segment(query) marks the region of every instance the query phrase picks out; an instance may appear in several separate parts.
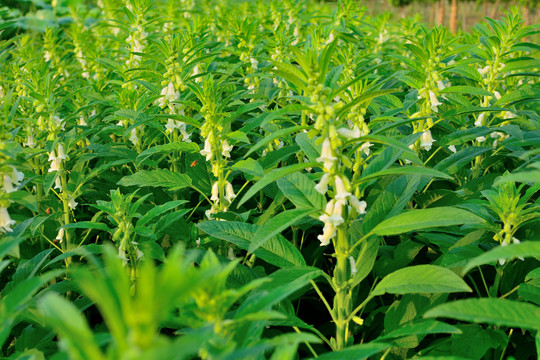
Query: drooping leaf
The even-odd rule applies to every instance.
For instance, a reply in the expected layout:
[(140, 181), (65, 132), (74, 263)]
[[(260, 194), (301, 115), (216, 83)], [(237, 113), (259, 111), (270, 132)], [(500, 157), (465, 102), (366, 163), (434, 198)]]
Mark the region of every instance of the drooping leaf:
[(470, 322), (479, 323), (486, 323), (492, 325), (514, 327), (539, 331), (540, 329), (540, 307), (535, 305), (506, 299), (488, 298), (478, 298), (474, 299), (459, 300), (452, 302), (443, 304), (429, 310), (424, 314), (424, 318), (430, 318), (441, 317)]

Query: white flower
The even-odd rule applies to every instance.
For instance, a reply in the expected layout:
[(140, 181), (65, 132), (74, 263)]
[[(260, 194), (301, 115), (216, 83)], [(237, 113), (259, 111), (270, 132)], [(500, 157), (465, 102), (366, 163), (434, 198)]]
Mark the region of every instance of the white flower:
[(63, 146), (59, 142), (58, 147), (58, 158), (63, 160), (67, 158), (66, 157)]
[[(511, 243), (517, 244), (521, 243), (520, 242), (517, 238), (513, 237), (512, 236)], [(504, 265), (506, 263), (506, 259), (499, 259), (499, 261), (500, 265)], [(505, 246), (510, 245), (504, 241), (501, 244), (501, 246)], [(519, 257), (517, 258), (523, 261), (524, 261), (524, 259), (523, 257)]]
[(166, 88), (166, 92), (165, 97), (168, 102), (172, 102), (178, 100), (180, 96), (179, 92), (175, 91), (174, 84), (171, 82), (170, 81)]
[(61, 130), (64, 130), (65, 128), (64, 120), (57, 116), (53, 116), (52, 119), (56, 125), (57, 126), (61, 128)]
[(420, 137), (421, 142), (420, 147), (428, 151), (431, 150), (433, 142), (435, 141), (432, 137), (430, 130), (427, 130), (423, 132), (421, 138)]
[(258, 68), (258, 64), (259, 64), (258, 60), (252, 57), (250, 59), (251, 64), (253, 68), (253, 69), (257, 69)]
[(334, 205), (330, 215), (328, 218), (326, 223), (332, 224), (332, 226), (337, 227), (345, 222), (344, 221), (342, 214), (343, 207), (347, 201), (343, 200), (339, 200), (334, 202)]
[(0, 232), (4, 232), (4, 233), (8, 232), (12, 232), (11, 226), (16, 223), (15, 222), (15, 221), (11, 219), (7, 210), (8, 209), (0, 205)]
[(356, 210), (358, 214), (365, 214), (367, 205), (366, 201), (361, 201), (353, 195), (350, 195), (348, 198), (350, 205)]
[(219, 189), (218, 182), (215, 182), (212, 187), (211, 196), (210, 200), (216, 203), (220, 202), (219, 201)]
[(438, 101), (437, 97), (433, 91), (429, 90), (429, 95), (431, 107), (432, 111), (437, 112), (438, 112), (438, 106), (442, 105), (442, 103)]
[(49, 51), (44, 51), (44, 58), (46, 62), (49, 62), (51, 59), (51, 55)]
[(62, 184), (60, 176), (57, 176), (55, 180), (55, 187), (53, 188), (58, 189), (59, 189), (59, 192), (62, 192), (63, 191)]
[(226, 185), (225, 192), (226, 192), (225, 196), (226, 200), (230, 203), (232, 202), (235, 197), (236, 199), (236, 193), (235, 195), (234, 190), (231, 183), (227, 182), (226, 181)]
[(321, 244), (320, 246), (324, 246), (329, 245), (331, 239), (335, 236), (337, 229), (330, 224), (327, 224), (323, 229), (323, 234), (316, 237), (320, 240)]
[(494, 95), (497, 100), (499, 100), (501, 98), (501, 94), (497, 91), (494, 91)]
[(328, 190), (328, 185), (331, 178), (331, 176), (329, 173), (325, 173), (322, 177), (317, 185), (315, 185), (315, 190), (321, 194), (324, 195)]
[(352, 129), (345, 127), (339, 128), (337, 131), (340, 135), (346, 138), (351, 139), (355, 139), (361, 136), (361, 132), (359, 128), (355, 125), (353, 129)]
[(69, 200), (68, 205), (70, 209), (74, 210), (78, 204), (71, 195), (69, 198)]
[(354, 276), (357, 272), (356, 264), (354, 258), (351, 256), (349, 256), (350, 265), (351, 269), (351, 275), (353, 275)]
[(48, 171), (48, 172), (59, 171), (61, 170), (61, 166), (62, 160), (60, 157), (56, 157), (55, 152), (53, 149), (52, 152), (49, 153), (49, 158), (47, 159), (51, 162), (51, 166)]
[(323, 142), (322, 147), (321, 156), (315, 160), (319, 162), (323, 162), (323, 167), (324, 165), (325, 170), (330, 171), (334, 163), (337, 159), (337, 157), (333, 156), (332, 153), (331, 143), (329, 138), (325, 138)]
[(34, 140), (34, 138), (32, 134), (29, 134), (27, 140), (27, 142), (23, 143), (23, 145), (28, 147), (32, 148), (36, 146), (36, 144)]
[(481, 68), (477, 68), (477, 69), (481, 76), (482, 76), (486, 75), (489, 71), (489, 65), (484, 66), (486, 67)]
[(342, 178), (341, 177), (336, 175), (335, 178), (335, 199), (338, 200), (344, 200), (348, 197), (352, 194), (346, 190), (345, 184)]
[(511, 119), (517, 117), (515, 116), (518, 116), (513, 113), (509, 111), (505, 111), (503, 117), (503, 119)]
[(332, 199), (326, 203), (325, 212), (321, 215), (319, 216), (319, 220), (325, 223), (325, 224), (328, 223), (328, 220), (332, 213), (333, 213), (334, 209), (335, 200), (333, 199)]
[(212, 219), (212, 215), (217, 213), (217, 210), (213, 205), (210, 209), (205, 211), (205, 215), (206, 215), (208, 219)]
[(456, 153), (457, 151), (454, 145), (450, 145), (449, 147), (448, 145), (448, 148), (451, 152)]
[(478, 117), (479, 118), (475, 121), (474, 125), (478, 127), (483, 125), (484, 117), (485, 117), (485, 113), (481, 113)]
[(81, 126), (87, 126), (87, 124), (83, 116), (80, 116), (79, 120), (78, 121), (78, 125)]
[(450, 86), (451, 84), (446, 85), (440, 80), (438, 81), (437, 82), (437, 86), (440, 92), (441, 91), (445, 89), (445, 88)]
[(228, 158), (230, 158), (230, 150), (231, 152), (234, 146), (228, 144), (227, 140), (223, 140), (225, 141), (222, 141), (222, 155)]
[(476, 140), (476, 141), (480, 143), (485, 141), (487, 139), (483, 136), (479, 136), (481, 137), (477, 137)]
[(136, 128), (135, 128), (130, 131), (130, 136), (129, 140), (133, 143), (131, 144), (135, 145), (139, 144), (139, 137), (138, 139)]
[(363, 143), (360, 148), (360, 150), (366, 154), (366, 156), (369, 156), (370, 152), (370, 147), (374, 145), (368, 141), (368, 142)]
[(64, 228), (60, 228), (57, 235), (55, 239), (56, 240), (60, 243), (62, 243), (64, 238), (65, 233), (65, 229)]

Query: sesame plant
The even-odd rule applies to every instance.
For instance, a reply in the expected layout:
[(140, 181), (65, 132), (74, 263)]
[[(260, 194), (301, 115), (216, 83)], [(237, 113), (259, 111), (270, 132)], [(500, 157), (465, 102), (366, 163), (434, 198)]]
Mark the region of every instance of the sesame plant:
[(526, 26), (516, 8), (499, 19), (485, 19), (468, 32), (453, 34), (443, 27), (426, 27), (419, 18), (397, 19), (388, 14), (373, 16), (356, 1), (110, 0), (32, 0), (19, 9), (0, 5), (0, 355), (6, 359), (430, 359), (531, 359), (540, 357), (540, 106), (538, 25)]

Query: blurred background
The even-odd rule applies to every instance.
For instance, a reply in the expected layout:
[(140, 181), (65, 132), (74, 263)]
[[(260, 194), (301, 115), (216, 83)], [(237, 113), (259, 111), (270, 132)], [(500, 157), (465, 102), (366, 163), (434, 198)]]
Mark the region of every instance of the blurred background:
[[(504, 12), (513, 8), (517, 8), (527, 24), (538, 24), (540, 0), (475, 0), (471, 1), (463, 0), (358, 0), (359, 6), (365, 7), (368, 14), (373, 15), (379, 15), (384, 13), (393, 18), (407, 18), (416, 17), (418, 21), (432, 26), (445, 25), (454, 33), (460, 30), (469, 30), (476, 23), (482, 21), (484, 17), (499, 18)], [(0, 38), (6, 39), (27, 28), (40, 29), (40, 22), (48, 20), (44, 17), (47, 12), (42, 10), (51, 8), (51, 2), (58, 3), (81, 2), (94, 5), (98, 0), (0, 0)], [(338, 3), (339, 0), (318, 0), (324, 2)], [(21, 16), (27, 16), (26, 21), (20, 21)], [(251, 1), (249, 0), (234, 0), (238, 1)], [(183, 0), (178, 0), (180, 4)]]

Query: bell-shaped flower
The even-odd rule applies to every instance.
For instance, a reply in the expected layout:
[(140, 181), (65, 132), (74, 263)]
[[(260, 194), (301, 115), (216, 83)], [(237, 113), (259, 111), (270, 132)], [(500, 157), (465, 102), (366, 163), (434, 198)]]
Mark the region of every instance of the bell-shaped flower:
[(337, 200), (343, 200), (347, 199), (347, 197), (351, 196), (351, 194), (346, 188), (344, 181), (341, 177), (336, 175), (335, 178), (335, 187), (334, 185), (335, 194), (334, 198)]
[(218, 182), (215, 182), (212, 187), (211, 196), (210, 200), (216, 203), (220, 202), (219, 201), (219, 189)]
[(210, 161), (212, 157), (212, 148), (209, 139), (206, 139), (205, 142), (203, 150), (199, 151), (201, 155), (206, 157), (206, 161)]
[(485, 76), (489, 71), (490, 69), (489, 65), (484, 66), (486, 67), (481, 68), (477, 68), (477, 69), (481, 76)]
[(420, 137), (421, 142), (420, 147), (428, 151), (431, 150), (433, 142), (435, 141), (432, 137), (430, 130), (427, 130), (423, 132), (421, 138)]
[(15, 221), (11, 219), (6, 207), (0, 206), (0, 232), (6, 233), (7, 232), (12, 232), (11, 226), (16, 223), (15, 222)]
[(135, 127), (134, 129), (132, 129), (130, 133), (130, 137), (129, 140), (133, 143), (131, 144), (135, 145), (135, 146), (139, 144), (139, 140), (136, 129)]
[(231, 152), (234, 146), (228, 144), (227, 140), (223, 140), (225, 141), (222, 141), (222, 155), (228, 158), (230, 158), (230, 150)]
[(231, 183), (227, 182), (226, 181), (225, 194), (225, 198), (230, 204), (237, 195), (234, 192), (234, 190)]
[(27, 140), (23, 145), (28, 147), (33, 148), (37, 145), (36, 144), (34, 140), (34, 138), (32, 134), (29, 134), (27, 138)]
[(62, 192), (63, 190), (62, 185), (61, 178), (60, 176), (56, 176), (55, 183), (55, 187), (53, 188), (58, 189), (59, 189), (59, 192)]
[(442, 105), (441, 101), (440, 103), (437, 97), (433, 91), (429, 90), (429, 95), (431, 111), (438, 112), (438, 106)]
[(65, 234), (65, 230), (64, 228), (60, 228), (56, 237), (55, 240), (59, 242), (57, 243), (62, 243), (64, 239)]
[(331, 143), (329, 138), (325, 138), (323, 142), (322, 147), (321, 156), (316, 159), (319, 162), (323, 162), (323, 167), (324, 165), (325, 170), (330, 171), (334, 163), (337, 159), (337, 157), (333, 156), (332, 151)]
[(374, 145), (368, 141), (368, 142), (363, 143), (360, 148), (360, 151), (365, 152), (363, 153), (367, 156), (369, 156), (370, 152), (370, 147)]
[(348, 258), (350, 262), (351, 274), (352, 275), (354, 276), (357, 272), (356, 263), (353, 257), (352, 256), (348, 256), (350, 257)]
[(335, 228), (344, 223), (344, 220), (342, 214), (344, 205), (346, 204), (346, 200), (336, 200), (334, 204), (332, 211), (329, 217), (328, 218), (327, 223), (331, 223)]
[(70, 196), (69, 198), (68, 205), (70, 209), (74, 210), (78, 204), (74, 199), (73, 196)]
[(358, 214), (365, 214), (367, 205), (366, 201), (361, 201), (353, 195), (350, 195), (348, 198), (349, 204), (355, 209)]
[(319, 220), (325, 223), (325, 224), (329, 222), (328, 221), (329, 218), (332, 214), (334, 210), (334, 208), (335, 200), (333, 199), (329, 201), (328, 201), (325, 208), (325, 212), (321, 215), (319, 216)]
[(481, 113), (478, 117), (474, 124), (474, 125), (478, 127), (483, 126), (484, 116), (485, 118), (485, 113)]
[(324, 173), (324, 174), (317, 185), (315, 185), (315, 190), (321, 194), (324, 195), (328, 190), (328, 185), (331, 178), (331, 175), (328, 173)]
[(318, 240), (320, 240), (321, 244), (320, 246), (324, 246), (329, 245), (329, 244), (331, 240), (336, 234), (337, 229), (333, 226), (331, 224), (327, 224), (323, 229), (323, 234), (317, 236)]
[(361, 132), (358, 126), (356, 124), (352, 129), (345, 127), (339, 128), (337, 131), (340, 135), (346, 138), (351, 139), (355, 139), (361, 136)]
[(457, 151), (455, 146), (454, 145), (450, 145), (449, 147), (448, 145), (448, 148), (451, 152), (456, 153)]
[(56, 156), (55, 151), (56, 150), (52, 150), (49, 154), (49, 158), (48, 159), (51, 163), (51, 165), (48, 171), (49, 172), (57, 171), (61, 171), (62, 158)]

